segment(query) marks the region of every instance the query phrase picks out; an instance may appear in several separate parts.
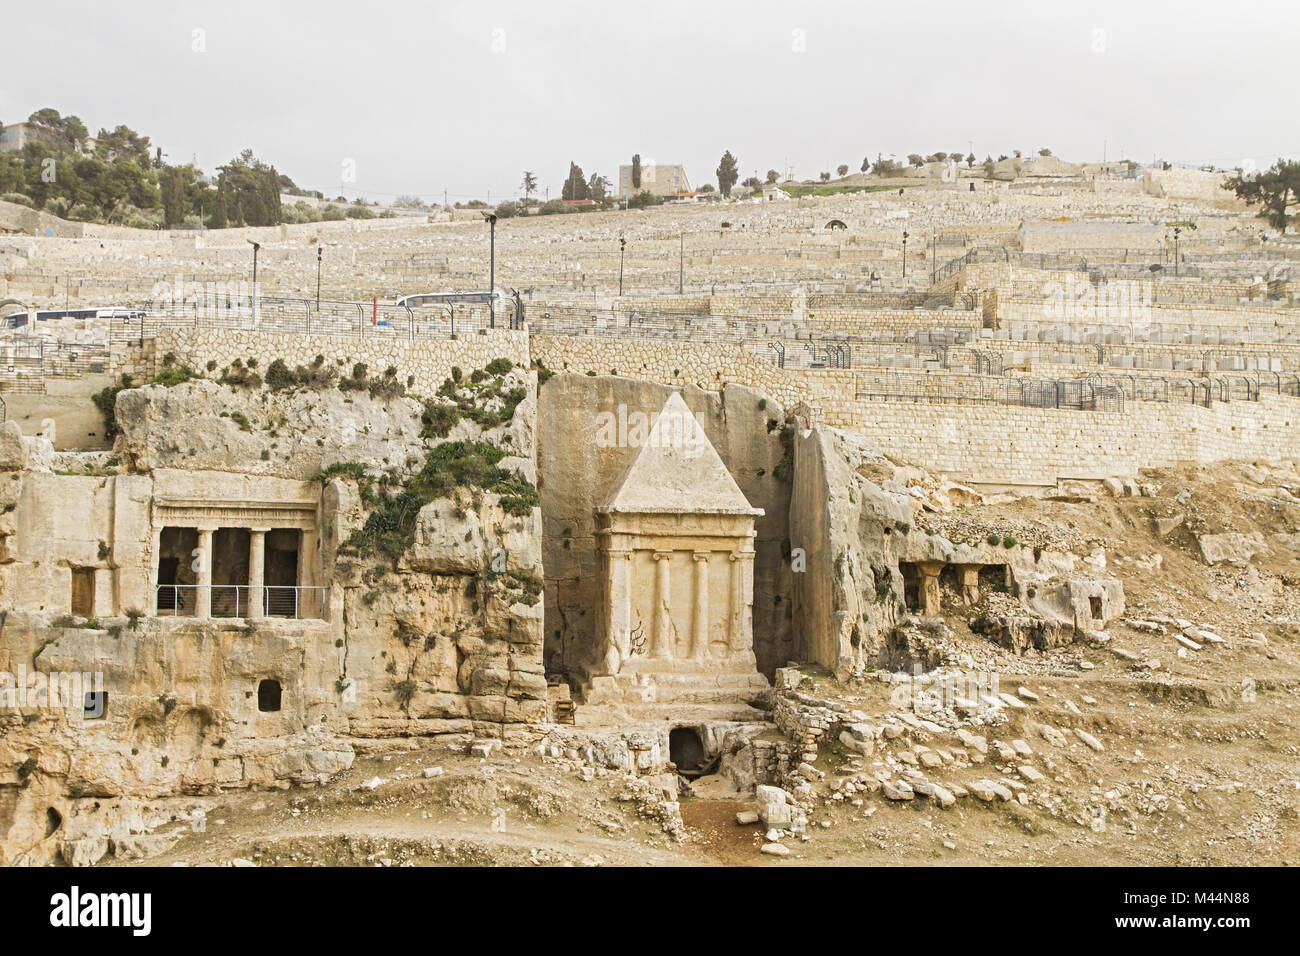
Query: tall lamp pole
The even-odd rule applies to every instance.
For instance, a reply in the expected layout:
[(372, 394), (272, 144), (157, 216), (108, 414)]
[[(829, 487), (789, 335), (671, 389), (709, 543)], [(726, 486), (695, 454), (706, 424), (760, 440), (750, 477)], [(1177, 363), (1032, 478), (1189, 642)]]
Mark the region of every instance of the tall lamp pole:
[(482, 213), (484, 218), (490, 226), (490, 265), (489, 298), (490, 327), (495, 328), (495, 235), (495, 224), (498, 217), (493, 213)]
[(937, 231), (933, 234), (932, 243), (932, 283), (933, 285), (937, 277), (937, 244), (938, 240)]
[(902, 250), (903, 254), (902, 261), (902, 278), (906, 278), (906, 259), (907, 241), (909, 237), (909, 233), (905, 230), (902, 234)]
[(623, 279), (624, 253), (626, 242), (625, 238), (619, 237), (620, 251), (620, 261), (619, 284), (619, 296), (622, 297), (623, 293)]
[(1181, 227), (1174, 227), (1173, 234), (1174, 234), (1175, 256), (1175, 276), (1179, 276), (1179, 238), (1181, 230)]
[(253, 319), (256, 320), (257, 314), (257, 267), (258, 253), (260, 249), (260, 243), (252, 240), (246, 240), (251, 243), (253, 250), (252, 292), (251, 301), (251, 314)]
[(679, 295), (683, 295), (684, 283), (684, 232), (679, 235)]
[(316, 288), (316, 307), (319, 312), (320, 306), (321, 269), (322, 259), (322, 247), (318, 244), (318, 257), (318, 270)]

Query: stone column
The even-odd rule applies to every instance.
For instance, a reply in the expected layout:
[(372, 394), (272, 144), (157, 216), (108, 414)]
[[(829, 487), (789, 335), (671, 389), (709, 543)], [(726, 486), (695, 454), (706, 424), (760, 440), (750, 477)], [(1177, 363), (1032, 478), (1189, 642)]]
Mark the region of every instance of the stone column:
[(978, 575), (980, 566), (973, 564), (956, 565), (962, 600), (968, 606), (978, 603), (980, 597)]
[(216, 529), (211, 527), (200, 527), (198, 531), (198, 558), (197, 587), (195, 591), (195, 618), (211, 618), (211, 593), (213, 562), (213, 534)]
[(158, 609), (158, 579), (161, 550), (161, 528), (153, 528), (151, 536), (151, 551), (148, 580), (148, 591), (150, 603), (149, 613), (157, 615)]
[(669, 605), (671, 599), (670, 580), (670, 563), (673, 552), (663, 551), (655, 551), (652, 558), (656, 562), (655, 609), (649, 657), (662, 659), (671, 657), (671, 619)]
[(251, 528), (250, 533), (248, 606), (246, 617), (250, 619), (261, 619), (264, 615), (263, 602), (264, 580), (265, 536), (269, 528)]
[(611, 650), (617, 651), (619, 665), (633, 654), (633, 649), (630, 643), (632, 627), (631, 616), (631, 567), (632, 551), (610, 548), (605, 552), (608, 563), (608, 576), (605, 582), (605, 593), (606, 607), (602, 610), (606, 616), (607, 638), (606, 654)]
[(921, 609), (924, 616), (931, 616), (941, 613), (941, 593), (939, 581), (939, 576), (944, 566), (944, 562), (926, 561), (917, 563), (917, 567), (921, 574), (921, 580), (919, 584)]
[(708, 625), (709, 620), (708, 561), (710, 553), (706, 551), (697, 551), (693, 553), (694, 567), (694, 608), (692, 638), (691, 658), (695, 660), (704, 660), (710, 657)]
[(751, 568), (754, 556), (753, 552), (743, 551), (735, 551), (728, 554), (731, 565), (731, 609), (728, 640), (732, 654), (742, 653), (752, 649), (752, 605), (753, 601)]

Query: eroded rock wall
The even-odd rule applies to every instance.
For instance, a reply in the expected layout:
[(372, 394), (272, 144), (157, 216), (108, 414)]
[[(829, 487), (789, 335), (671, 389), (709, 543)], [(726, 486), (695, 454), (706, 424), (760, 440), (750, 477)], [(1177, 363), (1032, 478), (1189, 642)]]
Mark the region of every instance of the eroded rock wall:
[[(56, 465), (91, 473), (57, 474), (48, 441), (0, 432), (0, 696), (0, 854), (0, 862), (94, 861), (148, 800), (217, 789), (313, 783), (351, 765), (355, 749), (389, 736), (451, 734), (463, 738), (531, 737), (548, 712), (542, 660), (541, 510), (528, 502), (536, 475), (536, 373), (509, 367), (477, 378), (480, 390), (450, 388), (441, 403), (462, 402), (461, 413), (430, 432), (424, 400), (326, 388), (247, 388), (202, 381), (125, 390), (117, 398), (118, 439), (112, 457), (61, 455)], [(175, 519), (235, 528), (289, 521), (301, 530), (297, 584), (322, 588), (319, 604), (299, 619), (199, 616), (174, 615), (155, 600), (160, 532)], [(439, 447), (488, 449), (495, 466), (483, 474), (429, 473)], [(371, 518), (381, 512), (401, 526), (378, 539)], [(102, 716), (86, 710), (85, 691), (107, 693)], [(28, 693), (49, 683), (53, 693)]]

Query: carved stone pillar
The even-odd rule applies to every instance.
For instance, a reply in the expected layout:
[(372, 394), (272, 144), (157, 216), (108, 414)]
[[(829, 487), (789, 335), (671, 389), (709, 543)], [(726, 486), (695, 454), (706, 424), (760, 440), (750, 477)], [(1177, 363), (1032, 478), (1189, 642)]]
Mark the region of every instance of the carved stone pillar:
[(608, 553), (609, 577), (606, 583), (608, 588), (608, 632), (610, 644), (617, 650), (619, 663), (628, 659), (633, 652), (630, 641), (633, 624), (631, 617), (632, 573), (632, 551), (610, 549)]
[(710, 657), (708, 625), (709, 621), (709, 598), (708, 561), (710, 553), (706, 551), (695, 551), (693, 555), (695, 573), (694, 578), (694, 607), (691, 658), (695, 660), (703, 660)]
[(151, 537), (151, 546), (150, 569), (148, 582), (149, 592), (152, 602), (152, 611), (156, 614), (158, 610), (158, 580), (161, 549), (161, 528), (154, 528)]
[(246, 616), (251, 619), (261, 619), (264, 615), (263, 599), (264, 587), (265, 535), (270, 528), (254, 528), (250, 531), (248, 608)]
[(198, 528), (198, 557), (197, 583), (195, 603), (195, 618), (211, 618), (211, 593), (213, 562), (213, 536), (215, 528)]
[(673, 657), (671, 644), (672, 632), (670, 603), (671, 599), (670, 566), (672, 551), (655, 551), (652, 558), (656, 563), (656, 572), (654, 616), (650, 657), (660, 659)]
[(940, 573), (945, 566), (943, 562), (925, 561), (917, 563), (917, 567), (921, 574), (920, 589), (920, 602), (923, 615), (930, 616), (941, 613), (941, 593), (939, 579)]
[(962, 602), (968, 606), (978, 603), (980, 597), (978, 575), (980, 566), (973, 564), (964, 564), (956, 566)]
[(731, 601), (728, 640), (732, 653), (742, 653), (752, 648), (752, 605), (753, 601), (752, 576), (747, 573), (754, 556), (753, 552), (737, 551), (729, 554), (731, 565)]

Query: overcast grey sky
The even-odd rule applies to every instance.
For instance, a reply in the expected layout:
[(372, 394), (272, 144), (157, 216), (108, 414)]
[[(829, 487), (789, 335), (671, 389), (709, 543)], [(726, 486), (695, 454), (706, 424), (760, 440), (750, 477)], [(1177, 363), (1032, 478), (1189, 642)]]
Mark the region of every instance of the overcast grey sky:
[[(1300, 3), (1292, 2), (979, 2), (638, 2), (310, 2), (13, 2), (0, 12), (5, 54), (0, 80), (0, 120), (11, 123), (44, 106), (79, 115), (92, 132), (124, 122), (162, 146), (171, 163), (195, 158), (208, 171), (246, 146), (306, 187), (384, 200), (406, 192), (441, 199), (515, 195), (525, 168), (556, 194), (571, 161), (611, 179), (635, 151), (649, 162), (683, 162), (695, 186), (710, 180), (723, 149), (734, 151), (743, 176), (789, 165), (801, 179), (846, 162), (856, 171), (865, 154), (974, 150), (978, 157), (1048, 146), (1064, 159), (1130, 158), (1236, 165), (1248, 157), (1263, 167), (1279, 155), (1300, 157), (1300, 88), (1293, 55), (1300, 38)], [(355, 182), (342, 182), (348, 160), (354, 162)]]

